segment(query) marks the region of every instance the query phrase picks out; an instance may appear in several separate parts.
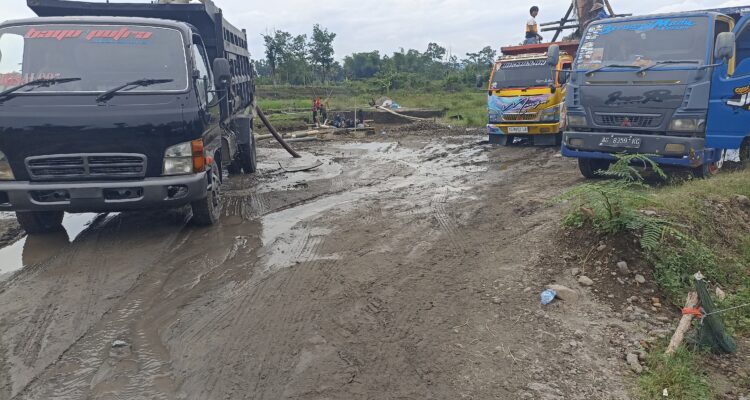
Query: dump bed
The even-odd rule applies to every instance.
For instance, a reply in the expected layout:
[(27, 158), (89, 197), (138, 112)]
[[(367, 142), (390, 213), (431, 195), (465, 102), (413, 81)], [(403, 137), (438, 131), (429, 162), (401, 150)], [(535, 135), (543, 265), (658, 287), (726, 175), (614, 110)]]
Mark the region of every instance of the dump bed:
[(217, 58), (226, 58), (230, 62), (232, 74), (232, 85), (233, 113), (252, 105), (254, 92), (253, 81), (253, 70), (248, 49), (246, 32), (235, 27), (223, 18), (222, 10), (210, 0), (206, 0), (202, 3), (180, 4), (124, 3), (109, 3), (60, 0), (27, 0), (28, 5), (39, 17), (72, 16), (98, 16), (155, 18), (183, 22), (189, 24), (197, 30), (202, 38), (211, 61)]
[(558, 45), (561, 50), (575, 57), (578, 49), (579, 43), (578, 41), (569, 41), (565, 42), (546, 43), (523, 45), (503, 47), (501, 49), (502, 54), (506, 56), (514, 56), (528, 54), (542, 54), (546, 53), (551, 45)]

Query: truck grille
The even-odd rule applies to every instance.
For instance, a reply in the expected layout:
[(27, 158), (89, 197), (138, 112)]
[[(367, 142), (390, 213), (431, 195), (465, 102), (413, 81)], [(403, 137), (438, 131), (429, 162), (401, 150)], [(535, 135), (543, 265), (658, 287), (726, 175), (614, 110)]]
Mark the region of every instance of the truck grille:
[(146, 168), (146, 156), (138, 154), (72, 154), (70, 155), (57, 155), (28, 157), (25, 161), (30, 178), (37, 181), (91, 179), (114, 179), (141, 178), (145, 176)]
[(510, 122), (538, 121), (538, 113), (505, 113), (502, 115), (503, 121)]
[(595, 114), (595, 122), (600, 126), (617, 127), (651, 127), (658, 126), (660, 122), (660, 115), (654, 114), (637, 115), (619, 114), (606, 114), (599, 113)]

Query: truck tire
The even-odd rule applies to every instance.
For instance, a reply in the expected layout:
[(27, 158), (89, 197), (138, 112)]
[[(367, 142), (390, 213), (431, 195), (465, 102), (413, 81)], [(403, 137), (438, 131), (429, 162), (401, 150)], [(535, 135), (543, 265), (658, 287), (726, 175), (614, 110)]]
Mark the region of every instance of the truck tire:
[(745, 169), (750, 169), (750, 138), (744, 139), (744, 141), (740, 149), (740, 169), (747, 170)]
[(239, 157), (240, 165), (243, 170), (246, 174), (254, 174), (257, 170), (257, 158), (255, 136), (251, 134), (251, 144), (239, 144)]
[(607, 170), (612, 163), (608, 160), (595, 159), (585, 158), (579, 158), (578, 161), (579, 169), (581, 173), (585, 178), (590, 179), (602, 179), (605, 177), (597, 173), (597, 171)]
[(213, 165), (210, 171), (211, 181), (210, 188), (205, 198), (191, 204), (193, 216), (191, 221), (196, 225), (201, 226), (210, 226), (216, 224), (220, 219), (222, 207), (221, 196), (221, 173), (218, 165)]
[(26, 232), (26, 233), (31, 235), (48, 233), (60, 231), (64, 229), (62, 225), (64, 214), (62, 211), (45, 211), (43, 212), (16, 212), (16, 217), (19, 224)]
[(705, 163), (700, 166), (693, 168), (692, 172), (694, 177), (700, 179), (708, 179), (717, 174), (719, 169), (715, 163)]

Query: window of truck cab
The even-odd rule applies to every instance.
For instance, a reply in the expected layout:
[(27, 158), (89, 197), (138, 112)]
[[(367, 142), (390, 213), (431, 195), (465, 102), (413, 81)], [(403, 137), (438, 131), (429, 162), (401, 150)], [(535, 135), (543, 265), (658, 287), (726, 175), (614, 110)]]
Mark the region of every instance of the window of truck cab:
[(496, 63), (494, 69), (490, 89), (494, 90), (509, 89), (507, 88), (521, 89), (539, 87), (547, 87), (553, 83), (552, 77), (553, 77), (551, 68), (547, 64), (546, 59), (533, 59), (501, 60)]
[(165, 27), (110, 24), (29, 24), (0, 28), (0, 91), (37, 79), (68, 78), (81, 78), (76, 81), (22, 90), (18, 93), (92, 93), (103, 92), (128, 82), (143, 79), (162, 79), (171, 81), (144, 87), (130, 88), (122, 93), (163, 92), (183, 92), (188, 90), (188, 69), (183, 36), (179, 30)]
[[(609, 64), (644, 66), (663, 61), (694, 61), (701, 65), (707, 65), (711, 47), (709, 31), (711, 19), (707, 16), (676, 16), (662, 17), (656, 16), (652, 18), (600, 23), (591, 24), (582, 39), (576, 62), (576, 68), (580, 70), (598, 68)], [(685, 68), (677, 64), (667, 68)]]

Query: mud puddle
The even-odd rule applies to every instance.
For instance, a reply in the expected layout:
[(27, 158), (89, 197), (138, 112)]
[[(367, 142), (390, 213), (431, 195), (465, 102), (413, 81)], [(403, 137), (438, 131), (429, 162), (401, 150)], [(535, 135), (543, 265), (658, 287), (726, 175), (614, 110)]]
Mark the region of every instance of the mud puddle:
[(74, 241), (86, 229), (95, 221), (99, 214), (91, 213), (84, 214), (66, 214), (63, 220), (64, 231), (54, 233), (46, 235), (26, 236), (10, 245), (0, 249), (0, 281), (7, 279), (15, 272), (25, 267), (45, 261), (56, 254), (63, 248)]

